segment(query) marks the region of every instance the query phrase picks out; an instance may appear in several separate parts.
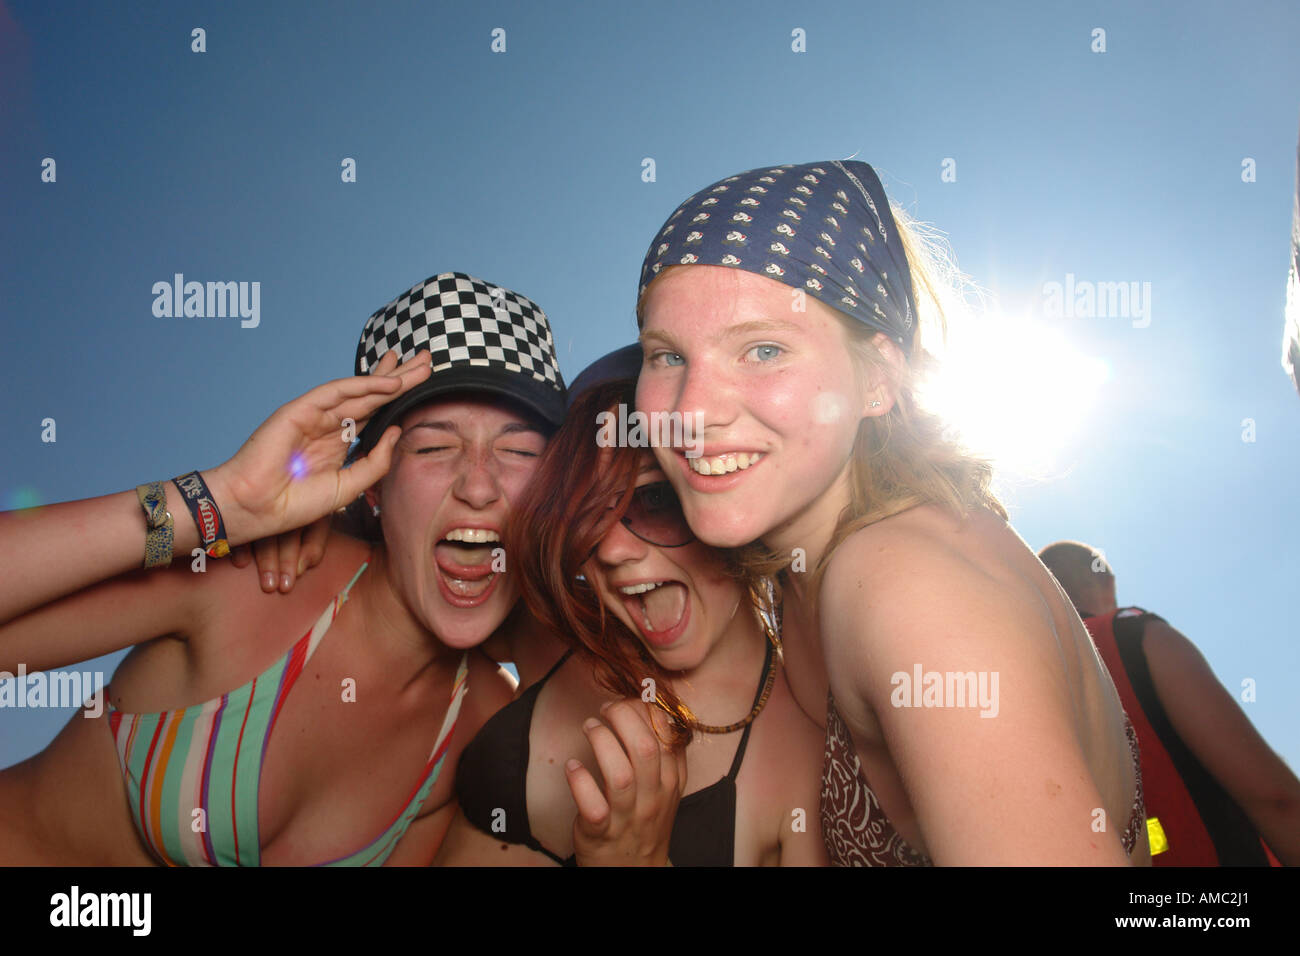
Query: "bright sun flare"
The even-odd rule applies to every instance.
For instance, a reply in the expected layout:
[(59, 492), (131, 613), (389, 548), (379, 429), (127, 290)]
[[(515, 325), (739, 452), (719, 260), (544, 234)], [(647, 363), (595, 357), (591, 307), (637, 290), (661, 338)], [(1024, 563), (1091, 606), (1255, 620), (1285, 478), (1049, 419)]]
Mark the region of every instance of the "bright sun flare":
[(963, 332), (950, 329), (942, 369), (924, 397), (928, 405), (938, 411), (973, 451), (992, 459), (999, 471), (1043, 477), (1065, 464), (1063, 453), (1080, 432), (1111, 370), (1105, 361), (1082, 354), (1069, 343), (1060, 328), (989, 312), (977, 323), (964, 324)]

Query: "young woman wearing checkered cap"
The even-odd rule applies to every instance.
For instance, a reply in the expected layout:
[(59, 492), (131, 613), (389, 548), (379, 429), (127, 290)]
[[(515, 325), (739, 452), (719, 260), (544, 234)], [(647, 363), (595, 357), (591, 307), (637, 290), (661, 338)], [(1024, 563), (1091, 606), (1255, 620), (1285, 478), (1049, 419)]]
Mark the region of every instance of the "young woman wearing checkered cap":
[[(444, 274), (407, 293), (401, 318), (382, 309), (366, 325), (385, 340), (377, 356), (372, 334), (364, 375), (324, 384), (276, 411), (228, 463), (202, 473), (232, 544), (273, 536), (331, 513), (363, 493), (379, 519), (383, 538), (372, 543), (334, 534), (318, 570), (288, 594), (263, 594), (253, 572), (214, 558), (197, 574), (189, 556), (204, 541), (184, 502), (186, 479), (0, 518), (0, 670), (56, 668), (136, 645), (114, 676), (106, 711), (92, 720), (78, 713), (46, 751), (0, 774), (0, 863), (229, 865), (425, 863), (432, 858), (451, 815), (453, 770), (460, 750), (488, 716), (511, 697), (513, 681), (475, 647), (499, 625), (515, 601), (488, 561), (490, 540), (528, 480), (563, 402), (544, 316), (521, 297), (458, 274)], [(499, 330), (486, 360), (464, 330), (477, 301), (479, 325)], [(363, 429), (362, 456), (343, 468), (348, 443), (339, 439), (348, 419)], [(179, 557), (170, 567), (138, 572), (142, 539), (153, 562)]]

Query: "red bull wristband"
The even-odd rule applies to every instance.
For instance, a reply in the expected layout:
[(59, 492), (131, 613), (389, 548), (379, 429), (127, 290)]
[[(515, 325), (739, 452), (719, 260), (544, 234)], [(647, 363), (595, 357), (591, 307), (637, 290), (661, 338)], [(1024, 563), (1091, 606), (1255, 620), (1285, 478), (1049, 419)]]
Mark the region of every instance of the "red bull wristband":
[(230, 550), (222, 517), (213, 497), (198, 471), (193, 472), (173, 479), (196, 524), (203, 547), (209, 557), (218, 558), (226, 556)]

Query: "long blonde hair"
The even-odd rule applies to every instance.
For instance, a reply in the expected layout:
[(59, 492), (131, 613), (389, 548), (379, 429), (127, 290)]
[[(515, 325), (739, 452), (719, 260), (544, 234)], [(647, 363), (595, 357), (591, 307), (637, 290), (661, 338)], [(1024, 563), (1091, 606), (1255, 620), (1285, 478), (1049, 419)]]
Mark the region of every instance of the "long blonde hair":
[[(993, 471), (991, 463), (968, 450), (949, 432), (946, 421), (918, 400), (918, 393), (939, 371), (939, 357), (946, 343), (949, 313), (967, 311), (973, 297), (982, 305), (983, 295), (957, 267), (943, 235), (890, 204), (912, 277), (914, 302), (918, 317), (910, 357), (900, 369), (886, 359), (872, 342), (876, 332), (849, 316), (839, 316), (846, 330), (856, 369), (863, 380), (885, 379), (893, 385), (896, 399), (886, 415), (866, 417), (860, 422), (850, 459), (851, 501), (841, 514), (827, 546), (811, 573), (808, 593), (815, 597), (834, 550), (854, 531), (920, 504), (936, 504), (962, 520), (973, 509), (986, 508), (1006, 520), (1007, 511), (991, 490)], [(775, 576), (791, 563), (791, 555), (778, 553), (757, 542), (739, 550), (738, 559), (747, 572)]]

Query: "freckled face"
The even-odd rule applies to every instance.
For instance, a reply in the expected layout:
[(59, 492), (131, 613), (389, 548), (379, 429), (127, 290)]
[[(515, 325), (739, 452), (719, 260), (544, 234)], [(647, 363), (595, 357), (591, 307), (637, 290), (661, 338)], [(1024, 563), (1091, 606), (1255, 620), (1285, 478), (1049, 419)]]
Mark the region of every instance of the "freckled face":
[(786, 535), (796, 541), (828, 526), (847, 501), (848, 461), (869, 396), (854, 370), (846, 332), (834, 309), (781, 283), (743, 270), (693, 264), (667, 269), (652, 282), (643, 300), (645, 364), (638, 381), (637, 408), (645, 412), (700, 413), (703, 428), (702, 457), (692, 460), (680, 449), (655, 447), (656, 458), (681, 499), (690, 527), (703, 542), (723, 548)]
[(458, 397), (454, 400), (436, 401), (408, 412), (400, 422), (403, 433), (393, 453), (393, 464), (374, 497), (379, 506), (392, 583), (408, 607), (444, 645), (465, 649), (482, 642), (501, 624), (516, 600), (516, 591), (503, 580), (500, 535), (508, 514), (533, 475), (547, 440), (534, 423), (512, 404), (489, 397)]
[[(624, 522), (616, 522), (603, 538), (583, 570), (607, 608), (629, 628), (661, 666), (670, 671), (686, 671), (700, 665), (735, 622), (742, 605), (743, 588), (724, 571), (720, 554), (697, 541), (677, 547), (659, 547), (638, 537)], [(661, 507), (657, 502), (671, 503), (672, 493), (661, 470), (647, 454), (645, 468), (636, 482), (646, 508)], [(644, 532), (634, 521), (632, 527)]]

